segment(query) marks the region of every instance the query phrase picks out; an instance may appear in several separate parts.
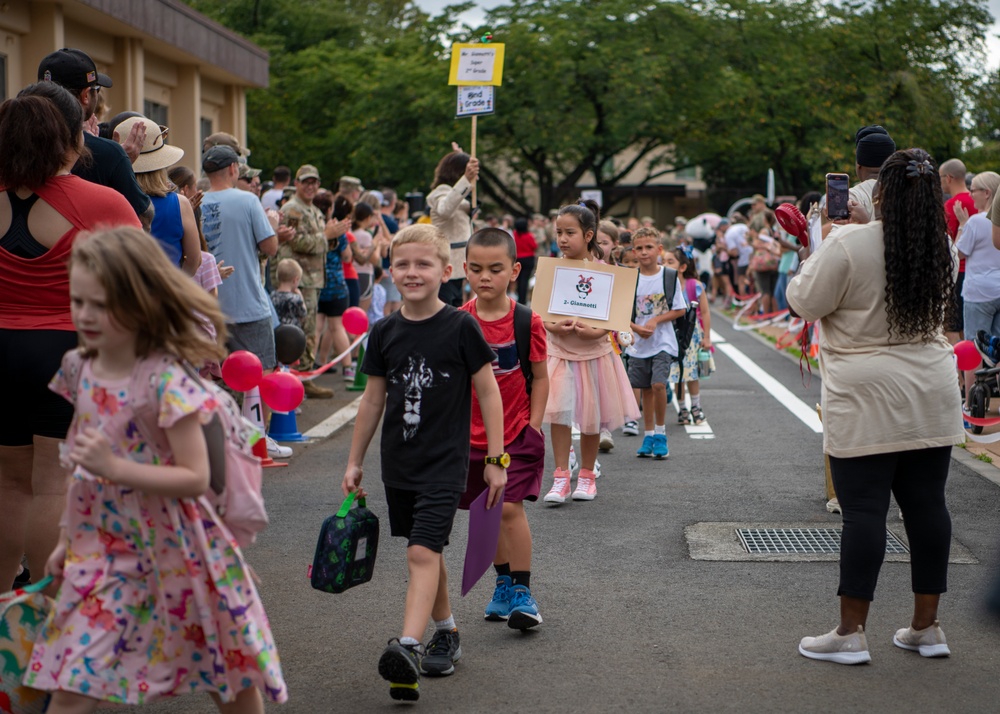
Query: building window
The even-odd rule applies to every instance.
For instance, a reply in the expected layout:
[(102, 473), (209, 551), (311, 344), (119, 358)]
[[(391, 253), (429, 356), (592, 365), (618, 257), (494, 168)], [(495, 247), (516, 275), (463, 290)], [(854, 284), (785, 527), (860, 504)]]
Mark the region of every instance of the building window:
[(169, 126), (168, 115), (168, 106), (148, 100), (144, 100), (144, 115), (149, 119), (161, 126)]
[(200, 121), (201, 133), (201, 137), (202, 143), (209, 136), (214, 133), (213, 126), (213, 122), (211, 118), (202, 117)]

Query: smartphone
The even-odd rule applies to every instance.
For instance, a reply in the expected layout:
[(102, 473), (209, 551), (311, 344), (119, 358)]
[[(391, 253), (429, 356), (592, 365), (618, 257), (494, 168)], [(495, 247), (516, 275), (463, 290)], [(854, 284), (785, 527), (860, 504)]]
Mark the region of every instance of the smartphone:
[(847, 219), (850, 215), (848, 206), (849, 192), (849, 176), (844, 173), (827, 173), (826, 180), (827, 214), (831, 220)]

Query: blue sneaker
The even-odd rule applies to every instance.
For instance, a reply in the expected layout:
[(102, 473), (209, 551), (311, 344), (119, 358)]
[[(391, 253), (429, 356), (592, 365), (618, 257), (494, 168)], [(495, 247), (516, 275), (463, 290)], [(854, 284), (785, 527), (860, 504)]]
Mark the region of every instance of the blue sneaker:
[(512, 578), (507, 575), (497, 576), (495, 589), (491, 600), (486, 607), (484, 619), (490, 621), (503, 621), (508, 619), (511, 607), (511, 596)]
[(652, 454), (655, 459), (666, 459), (669, 455), (669, 451), (667, 437), (665, 434), (655, 434), (652, 438)]
[(653, 455), (654, 451), (654, 436), (644, 436), (642, 444), (636, 452), (638, 457), (643, 458), (647, 458)]
[(532, 596), (528, 587), (523, 585), (517, 585), (513, 587), (513, 592), (510, 602), (510, 610), (508, 622), (508, 627), (522, 631), (536, 626), (542, 622), (536, 602)]

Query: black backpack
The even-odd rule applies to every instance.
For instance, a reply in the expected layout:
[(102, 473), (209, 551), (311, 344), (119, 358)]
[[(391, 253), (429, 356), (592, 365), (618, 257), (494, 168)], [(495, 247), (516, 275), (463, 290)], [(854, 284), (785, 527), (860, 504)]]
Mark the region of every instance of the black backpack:
[[(688, 302), (685, 294), (685, 302), (687, 306), (684, 314), (673, 321), (673, 325), (678, 346), (678, 358), (683, 360), (694, 334), (697, 318), (697, 304)], [(668, 311), (671, 309), (676, 291), (678, 276), (677, 270), (663, 266), (663, 282), (664, 294)], [(634, 297), (633, 301), (631, 321), (634, 323), (637, 316)]]
[(515, 342), (519, 361), (525, 380), (527, 393), (531, 395), (533, 378), (532, 367), (530, 359), (531, 323), (533, 312), (530, 308), (520, 303), (515, 303), (514, 318), (514, 330)]

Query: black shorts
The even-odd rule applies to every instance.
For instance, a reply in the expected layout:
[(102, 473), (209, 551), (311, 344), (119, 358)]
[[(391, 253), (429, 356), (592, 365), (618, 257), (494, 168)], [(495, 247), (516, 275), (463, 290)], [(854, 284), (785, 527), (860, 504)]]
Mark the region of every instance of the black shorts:
[(447, 545), (454, 519), (462, 493), (443, 490), (438, 490), (429, 492), (404, 490), (386, 485), (385, 489), (388, 508), (391, 536), (408, 538), (408, 546), (419, 545), (438, 553)]
[(0, 377), (4, 386), (0, 398), (0, 446), (31, 446), (34, 435), (64, 440), (73, 417), (74, 407), (64, 398), (48, 389), (48, 384), (59, 369), (64, 353), (78, 346), (77, 332), (65, 330), (0, 330)]
[(359, 272), (358, 280), (359, 290), (359, 300), (371, 299), (373, 293), (374, 279), (373, 273)]
[(329, 301), (320, 300), (317, 305), (317, 312), (328, 317), (341, 317), (350, 305), (350, 297), (346, 295), (340, 298), (333, 298)]
[(355, 307), (359, 306), (360, 298), (360, 290), (358, 278), (344, 278), (348, 289), (349, 299), (349, 307)]

